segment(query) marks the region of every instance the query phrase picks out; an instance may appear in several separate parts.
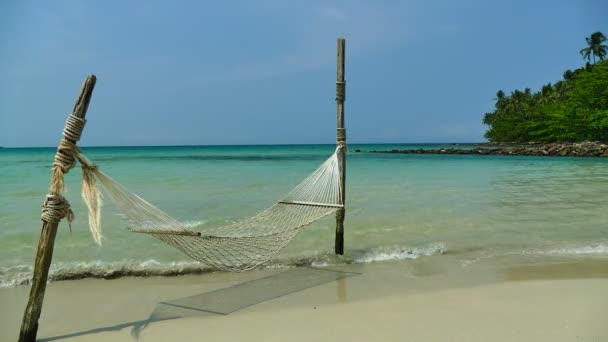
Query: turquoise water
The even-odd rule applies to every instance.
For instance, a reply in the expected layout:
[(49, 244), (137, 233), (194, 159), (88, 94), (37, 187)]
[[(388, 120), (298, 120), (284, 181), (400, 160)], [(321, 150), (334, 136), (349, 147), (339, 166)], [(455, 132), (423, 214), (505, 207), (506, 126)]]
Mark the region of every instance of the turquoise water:
[[(326, 218), (314, 224), (291, 243), (270, 265), (360, 263), (412, 258), (448, 253), (463, 253), (463, 265), (480, 258), (511, 254), (608, 257), (608, 159), (481, 156), (372, 154), (351, 152), (348, 157), (346, 239), (346, 257), (333, 257), (334, 218)], [(335, 147), (328, 145), (298, 145), (289, 146), (120, 147), (84, 149), (85, 153), (105, 172), (130, 189), (178, 219), (209, 226), (223, 225), (253, 215), (271, 205), (332, 154)], [(57, 238), (52, 271), (54, 277), (67, 274), (93, 275), (132, 271), (153, 274), (174, 271), (195, 272), (202, 267), (177, 251), (150, 237), (129, 232), (109, 202), (105, 207), (103, 221), (105, 239), (102, 247), (95, 246), (89, 234), (85, 209), (80, 198), (80, 171), (77, 167), (67, 176), (68, 197), (77, 216), (70, 233), (67, 223), (62, 223)], [(40, 208), (48, 187), (54, 149), (0, 149), (0, 285), (7, 286), (26, 282), (30, 274), (41, 225)], [(440, 145), (350, 145), (350, 151), (401, 148), (436, 148)]]

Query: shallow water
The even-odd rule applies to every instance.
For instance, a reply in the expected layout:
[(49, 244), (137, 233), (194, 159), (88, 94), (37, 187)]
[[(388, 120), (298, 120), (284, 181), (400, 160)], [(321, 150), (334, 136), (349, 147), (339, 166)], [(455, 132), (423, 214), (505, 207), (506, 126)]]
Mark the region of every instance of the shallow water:
[[(462, 254), (464, 266), (479, 259), (512, 254), (554, 256), (608, 256), (606, 195), (608, 191), (608, 159), (480, 156), (369, 154), (352, 152), (348, 157), (346, 237), (346, 257), (333, 257), (334, 219), (329, 217), (316, 223), (295, 239), (270, 265), (274, 267), (297, 264), (364, 263), (441, 254)], [(209, 227), (234, 222), (265, 209), (287, 192), (332, 153), (335, 147), (328, 145), (299, 145), (295, 146), (236, 146), (84, 148), (85, 153), (113, 178), (178, 219), (190, 221)], [(93, 243), (88, 230), (85, 208), (80, 199), (80, 169), (75, 169), (67, 176), (68, 198), (77, 216), (70, 232), (66, 223), (62, 223), (57, 239), (53, 267), (54, 277), (133, 273), (137, 274), (200, 271), (202, 267), (177, 251), (150, 237), (129, 233), (110, 203), (106, 204), (103, 221), (105, 239), (102, 248)], [(54, 149), (0, 149), (0, 285), (7, 286), (26, 282), (29, 276), (40, 229), (40, 207), (48, 186)], [(440, 145), (351, 145), (349, 149), (436, 148)]]

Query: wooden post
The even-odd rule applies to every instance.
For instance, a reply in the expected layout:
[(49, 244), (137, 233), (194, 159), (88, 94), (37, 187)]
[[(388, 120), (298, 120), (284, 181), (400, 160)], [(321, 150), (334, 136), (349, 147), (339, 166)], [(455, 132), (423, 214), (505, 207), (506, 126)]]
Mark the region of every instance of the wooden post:
[[(48, 277), (48, 273), (53, 254), (54, 244), (55, 239), (59, 222), (47, 222), (43, 220), (42, 228), (38, 247), (34, 267), (34, 271), (29, 299), (24, 314), (19, 338), (19, 342), (35, 342), (38, 328), (38, 321), (40, 316)], [(86, 80), (83, 86), (74, 108), (73, 115), (83, 119), (85, 118), (86, 113), (96, 81), (95, 75), (90, 75)], [(60, 195), (61, 189), (57, 189), (51, 184), (51, 195)], [(57, 154), (64, 153), (58, 149)], [(78, 141), (71, 141), (75, 144)]]
[[(346, 133), (344, 116), (345, 86), (345, 39), (339, 38), (337, 42), (337, 73), (336, 92), (337, 114), (337, 140), (339, 149), (338, 153), (338, 157), (340, 173), (340, 187), (342, 199), (342, 204), (345, 206), (346, 162)], [(335, 253), (343, 256), (344, 250), (344, 229), (345, 207), (342, 207), (336, 213), (336, 225), (335, 248)]]

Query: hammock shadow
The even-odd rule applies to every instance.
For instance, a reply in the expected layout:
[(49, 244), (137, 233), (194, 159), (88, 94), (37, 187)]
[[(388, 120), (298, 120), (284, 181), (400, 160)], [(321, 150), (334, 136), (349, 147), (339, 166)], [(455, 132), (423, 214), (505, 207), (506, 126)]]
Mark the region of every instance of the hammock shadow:
[(137, 341), (143, 331), (150, 323), (190, 317), (226, 315), (251, 306), (334, 281), (340, 281), (339, 285), (344, 286), (343, 282), (344, 278), (362, 274), (354, 272), (337, 271), (323, 268), (303, 267), (296, 268), (265, 277), (245, 282), (232, 286), (196, 295), (158, 303), (154, 310), (147, 319), (87, 330), (64, 335), (41, 339), (40, 341), (53, 341), (73, 337), (103, 332), (116, 331), (131, 327), (131, 336)]

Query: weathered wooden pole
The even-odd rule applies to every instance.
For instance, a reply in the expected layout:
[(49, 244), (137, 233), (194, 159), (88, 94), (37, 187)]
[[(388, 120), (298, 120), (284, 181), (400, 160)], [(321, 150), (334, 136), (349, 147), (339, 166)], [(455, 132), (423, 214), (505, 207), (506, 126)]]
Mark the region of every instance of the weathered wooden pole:
[(29, 300), (25, 310), (19, 337), (19, 342), (32, 342), (36, 340), (39, 319), (41, 312), (48, 276), (49, 269), (53, 255), (54, 243), (60, 219), (67, 217), (70, 221), (73, 215), (65, 198), (61, 195), (64, 190), (63, 177), (74, 165), (75, 161), (72, 152), (81, 135), (85, 121), (85, 117), (94, 87), (96, 83), (95, 75), (90, 75), (85, 81), (72, 113), (68, 118), (63, 134), (63, 138), (56, 153), (53, 165), (53, 173), (50, 190), (44, 202), (42, 219), (43, 223), (34, 266), (34, 270)]
[(337, 42), (337, 73), (336, 92), (337, 114), (337, 143), (339, 148), (338, 153), (338, 157), (340, 173), (340, 183), (341, 199), (344, 206), (336, 211), (336, 226), (335, 249), (335, 253), (342, 255), (344, 252), (344, 226), (345, 212), (346, 168), (346, 134), (344, 114), (345, 88), (346, 90), (345, 79), (345, 39), (339, 38)]

